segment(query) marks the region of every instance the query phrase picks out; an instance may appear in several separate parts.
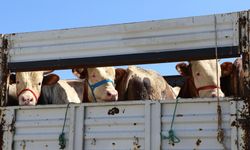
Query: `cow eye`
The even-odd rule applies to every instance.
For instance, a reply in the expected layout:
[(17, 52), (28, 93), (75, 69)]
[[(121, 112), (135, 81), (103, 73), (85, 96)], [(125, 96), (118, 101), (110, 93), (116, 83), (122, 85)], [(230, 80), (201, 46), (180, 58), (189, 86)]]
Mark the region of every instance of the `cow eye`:
[(200, 73), (196, 73), (197, 76), (200, 76)]
[(91, 76), (94, 78), (97, 76), (94, 74)]
[(16, 81), (16, 84), (19, 84), (19, 81)]
[(38, 85), (41, 85), (41, 82), (39, 82)]

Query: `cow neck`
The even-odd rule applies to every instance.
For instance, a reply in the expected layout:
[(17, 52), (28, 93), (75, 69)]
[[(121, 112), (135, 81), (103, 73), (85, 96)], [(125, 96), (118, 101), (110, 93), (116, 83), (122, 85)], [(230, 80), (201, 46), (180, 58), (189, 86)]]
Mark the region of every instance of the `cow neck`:
[(91, 102), (88, 96), (89, 96), (88, 93), (89, 89), (88, 91), (89, 87), (92, 94), (93, 99), (94, 101), (92, 102), (97, 102), (96, 98), (94, 94), (94, 89), (92, 89), (90, 84), (88, 80), (88, 78), (86, 78), (84, 84), (84, 93), (83, 98), (84, 98), (83, 102)]
[(84, 78), (85, 76), (84, 85), (84, 91), (83, 95), (84, 93), (83, 98), (83, 102), (84, 102), (86, 103), (91, 102), (89, 98), (88, 91), (88, 86), (89, 88), (88, 83), (88, 74), (87, 67), (84, 67)]
[(86, 102), (90, 102), (90, 101), (88, 97), (88, 86), (87, 79), (85, 79), (84, 82), (84, 87), (83, 98), (83, 102), (88, 103)]
[(22, 90), (17, 94), (17, 100), (21, 94), (26, 91), (28, 91), (32, 93), (32, 94), (35, 98), (36, 102), (38, 102), (38, 99), (39, 95), (37, 96), (34, 91), (28, 88), (26, 88)]
[[(88, 96), (89, 96), (88, 93), (88, 87), (92, 88), (91, 87), (90, 84), (88, 80), (88, 73), (87, 68), (84, 68), (85, 72), (84, 73), (85, 78), (84, 85), (84, 89), (83, 102), (91, 102)], [(92, 93), (92, 95), (94, 98), (94, 102), (96, 102), (96, 97), (95, 99), (94, 91), (91, 89), (90, 89)]]

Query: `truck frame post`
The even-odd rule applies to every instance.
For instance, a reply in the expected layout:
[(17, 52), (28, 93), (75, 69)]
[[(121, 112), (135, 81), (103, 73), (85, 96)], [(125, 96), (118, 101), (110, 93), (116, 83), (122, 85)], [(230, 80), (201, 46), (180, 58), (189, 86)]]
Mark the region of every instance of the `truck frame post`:
[(7, 51), (8, 43), (7, 39), (6, 39), (3, 37), (5, 36), (0, 34), (0, 51), (1, 49), (0, 54), (0, 71), (1, 69), (0, 74), (0, 101), (1, 99), (0, 104), (0, 106), (6, 106), (7, 102), (7, 85), (8, 73), (7, 64), (7, 60), (8, 54), (7, 56), (8, 50)]
[(245, 101), (245, 106), (242, 111), (241, 118), (239, 121), (240, 124), (242, 129), (243, 129), (244, 135), (242, 136), (243, 140), (243, 148), (246, 149), (250, 149), (250, 123), (249, 125), (250, 119), (250, 73), (250, 37), (249, 39), (250, 34), (249, 29), (250, 31), (250, 17), (249, 15), (250, 11), (246, 11), (246, 12), (240, 14), (239, 25), (240, 32), (239, 33), (239, 47), (241, 51), (242, 55), (242, 61), (244, 76), (244, 93), (243, 97)]

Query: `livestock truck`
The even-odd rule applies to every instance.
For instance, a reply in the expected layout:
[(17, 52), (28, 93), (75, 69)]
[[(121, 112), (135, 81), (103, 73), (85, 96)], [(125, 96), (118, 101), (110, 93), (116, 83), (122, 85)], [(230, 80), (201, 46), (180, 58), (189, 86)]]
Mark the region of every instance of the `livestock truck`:
[[(227, 149), (238, 150), (250, 150), (250, 121), (249, 110), (250, 96), (249, 92), (250, 78), (250, 44), (250, 10), (238, 12), (181, 18), (175, 19), (159, 20), (130, 23), (47, 31), (23, 33), (4, 34), (0, 35), (1, 61), (0, 67), (1, 105), (0, 112), (1, 126), (0, 147), (4, 150), (53, 150), (57, 149), (76, 150), (161, 150), (173, 149), (180, 150), (192, 150), (196, 149), (211, 150)], [(107, 66), (172, 62), (195, 60), (229, 58), (231, 57), (242, 57), (243, 63), (245, 94), (238, 96), (219, 98), (198, 98), (158, 101), (145, 100), (141, 101), (129, 101), (102, 103), (90, 103), (59, 105), (13, 106), (5, 106), (8, 100), (7, 95), (9, 76), (10, 72), (55, 69), (67, 69), (80, 66), (83, 64), (87, 67), (100, 66)], [(180, 84), (180, 77), (174, 77), (173, 84)], [(219, 106), (221, 109), (221, 113), (217, 111)]]

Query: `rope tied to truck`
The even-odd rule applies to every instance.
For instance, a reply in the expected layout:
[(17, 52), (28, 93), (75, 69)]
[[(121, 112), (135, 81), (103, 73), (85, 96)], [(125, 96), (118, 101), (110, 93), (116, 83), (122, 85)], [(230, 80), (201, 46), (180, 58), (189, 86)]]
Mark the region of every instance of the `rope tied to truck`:
[[(222, 144), (224, 150), (226, 150), (226, 146), (224, 142), (224, 131), (222, 127), (222, 112), (220, 104), (219, 91), (218, 87), (217, 90), (217, 111), (218, 119), (217, 117), (218, 121), (217, 134), (217, 141), (221, 144)], [(217, 28), (217, 19), (215, 14), (214, 16), (214, 22), (215, 38), (215, 49), (216, 65), (216, 75), (217, 87), (219, 82), (218, 73), (218, 46), (217, 39), (218, 41)]]
[(162, 134), (162, 138), (164, 139), (168, 139), (169, 140), (169, 144), (173, 145), (173, 144), (181, 142), (180, 141), (180, 139), (176, 136), (174, 132), (173, 127), (174, 120), (176, 115), (175, 116), (176, 112), (177, 106), (179, 98), (177, 98), (176, 101), (174, 110), (172, 118), (170, 130), (168, 132), (168, 136), (166, 136)]
[(59, 143), (60, 149), (64, 149), (66, 146), (66, 142), (64, 130), (65, 125), (66, 121), (67, 114), (69, 107), (71, 103), (68, 103), (67, 106), (65, 114), (63, 126), (61, 134), (59, 136)]

